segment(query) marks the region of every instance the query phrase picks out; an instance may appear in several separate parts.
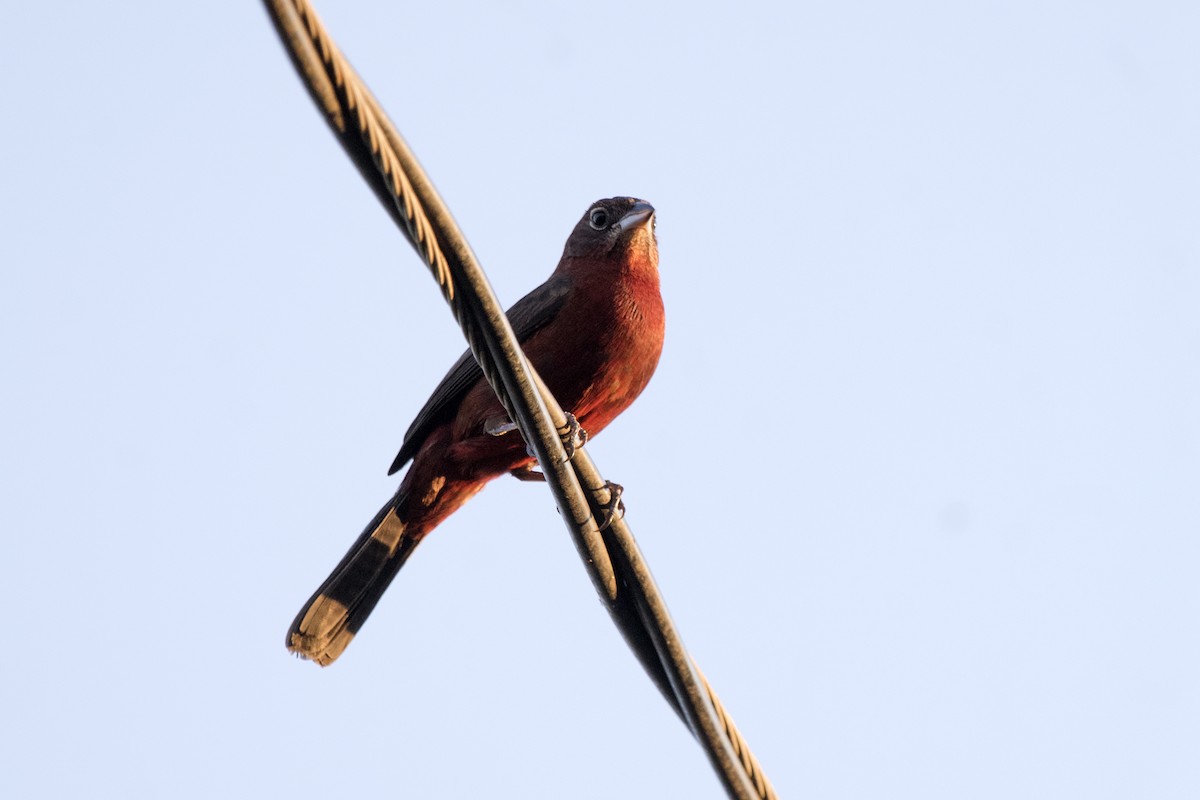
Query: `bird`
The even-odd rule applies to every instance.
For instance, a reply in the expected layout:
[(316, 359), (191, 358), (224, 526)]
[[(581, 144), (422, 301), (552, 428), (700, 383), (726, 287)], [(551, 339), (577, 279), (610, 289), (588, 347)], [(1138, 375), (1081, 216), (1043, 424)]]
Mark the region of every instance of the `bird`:
[[(664, 341), (665, 317), (660, 288), (655, 208), (648, 202), (631, 197), (613, 197), (592, 203), (566, 240), (560, 262), (547, 280), (508, 309), (508, 318), (522, 349), (574, 424), (566, 450), (603, 430), (643, 392), (658, 365)], [(418, 544), (436, 527), (495, 478), (508, 474), (527, 480), (542, 477), (534, 470), (535, 460), (469, 350), (455, 362), (411, 423), (388, 475), (412, 461), (393, 497), (380, 509), (337, 566), (298, 613), (287, 634), (286, 645), (291, 652), (325, 667), (334, 662), (349, 645)]]

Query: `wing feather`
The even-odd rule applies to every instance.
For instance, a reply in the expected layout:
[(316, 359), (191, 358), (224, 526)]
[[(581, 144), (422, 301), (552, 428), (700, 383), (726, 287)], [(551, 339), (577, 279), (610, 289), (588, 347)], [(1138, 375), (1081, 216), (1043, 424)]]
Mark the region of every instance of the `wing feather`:
[[(482, 370), (468, 349), (453, 365), (414, 419), (406, 433), (401, 448), (388, 473), (393, 474), (403, 467), (417, 452), (432, 429), (451, 418), (456, 411), (460, 400), (483, 377)], [(553, 320), (564, 305), (571, 287), (571, 281), (567, 276), (555, 273), (548, 281), (522, 298), (508, 310), (507, 315), (518, 341), (523, 344), (535, 333)]]

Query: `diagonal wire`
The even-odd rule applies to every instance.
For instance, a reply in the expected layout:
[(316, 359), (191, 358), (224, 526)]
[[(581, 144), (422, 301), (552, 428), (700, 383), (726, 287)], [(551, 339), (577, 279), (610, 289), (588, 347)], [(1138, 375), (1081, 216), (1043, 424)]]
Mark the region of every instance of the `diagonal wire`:
[[(594, 522), (587, 500), (575, 481), (572, 487), (561, 441), (553, 431), (567, 421), (560, 409), (553, 409), (553, 424), (547, 419), (529, 367), (509, 350), (519, 353), (505, 315), (455, 221), (410, 150), (359, 77), (334, 44), (310, 5), (302, 0), (266, 0), (267, 8), (299, 73), (341, 144), (414, 248), (430, 268), (489, 381), (514, 420), (537, 436), (528, 437), (543, 467), (560, 479), (553, 487), (559, 506), (583, 532), (585, 558), (597, 564), (597, 590), (611, 598), (616, 592), (612, 568)], [(470, 281), (477, 288), (465, 297), (457, 295), (456, 284)], [(539, 413), (526, 413), (509, 398), (512, 393), (520, 397), (526, 409), (536, 409)], [(433, 228), (442, 232), (441, 237), (432, 235)]]
[(620, 631), (664, 696), (700, 742), (731, 797), (774, 799), (774, 790), (699, 669), (684, 648), (627, 524), (619, 518), (602, 534), (597, 527), (589, 500), (599, 506), (609, 500), (608, 486), (582, 447), (568, 463), (558, 433), (566, 423), (564, 413), (522, 354), (505, 315), (460, 229), (403, 139), (328, 34), (306, 0), (265, 0), (268, 12), (308, 90), (350, 158), (432, 272), (494, 390), (533, 447), (594, 584)]

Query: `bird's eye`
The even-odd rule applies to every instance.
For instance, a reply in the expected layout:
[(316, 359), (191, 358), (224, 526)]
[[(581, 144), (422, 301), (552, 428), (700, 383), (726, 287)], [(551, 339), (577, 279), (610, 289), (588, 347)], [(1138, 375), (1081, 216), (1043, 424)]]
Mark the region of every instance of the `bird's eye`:
[(594, 230), (602, 230), (606, 228), (608, 223), (608, 213), (602, 208), (598, 207), (591, 210), (589, 217), (589, 223)]

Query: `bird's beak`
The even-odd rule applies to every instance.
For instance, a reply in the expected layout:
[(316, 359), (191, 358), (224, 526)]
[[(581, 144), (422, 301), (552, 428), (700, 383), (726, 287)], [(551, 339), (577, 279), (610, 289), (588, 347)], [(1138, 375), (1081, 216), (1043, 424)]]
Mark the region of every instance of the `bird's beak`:
[(639, 200), (623, 215), (617, 224), (624, 233), (641, 225), (651, 218), (655, 211), (654, 207), (650, 204), (644, 201)]

